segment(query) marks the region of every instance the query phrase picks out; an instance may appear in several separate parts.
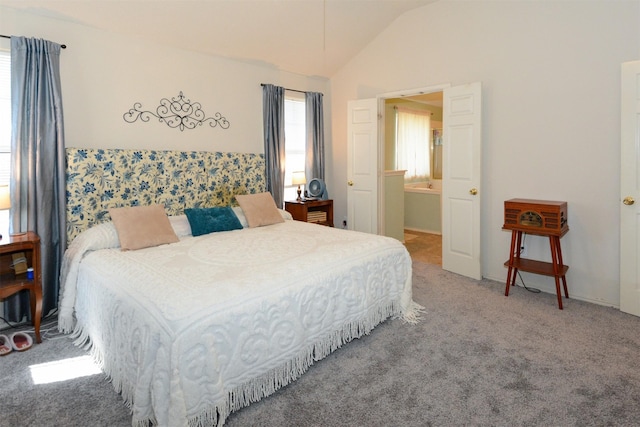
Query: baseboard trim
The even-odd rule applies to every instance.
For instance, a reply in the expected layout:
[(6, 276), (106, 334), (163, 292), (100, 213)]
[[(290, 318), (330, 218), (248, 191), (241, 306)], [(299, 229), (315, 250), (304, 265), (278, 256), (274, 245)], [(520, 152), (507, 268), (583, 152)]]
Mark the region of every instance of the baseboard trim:
[(438, 235), (442, 235), (441, 231), (427, 230), (414, 228), (408, 227), (404, 227), (404, 230), (409, 232), (411, 231), (423, 233)]

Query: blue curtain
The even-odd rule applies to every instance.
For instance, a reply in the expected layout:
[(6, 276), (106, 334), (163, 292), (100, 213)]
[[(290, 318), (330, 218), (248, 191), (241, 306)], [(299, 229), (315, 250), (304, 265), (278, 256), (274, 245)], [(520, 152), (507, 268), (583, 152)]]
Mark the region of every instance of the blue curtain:
[(306, 158), (305, 171), (307, 182), (314, 178), (318, 178), (324, 181), (325, 175), (324, 138), (323, 101), (323, 94), (314, 92), (306, 92), (305, 96), (306, 112)]
[(266, 168), (266, 185), (267, 191), (270, 191), (278, 208), (283, 208), (284, 190), (285, 160), (284, 117), (284, 88), (268, 84), (263, 84), (263, 118), (264, 140), (264, 148)]
[[(63, 116), (59, 67), (61, 45), (46, 40), (11, 36), (11, 77), (12, 121), (11, 156), (12, 169), (10, 182), (11, 204), (10, 213), (11, 219), (10, 232), (34, 231), (40, 236), (41, 244), (43, 299), (43, 313), (48, 313), (57, 307), (58, 298), (60, 265), (66, 245), (65, 222), (65, 158)], [(20, 293), (5, 301), (5, 317), (13, 321), (19, 321), (30, 312), (28, 294)]]

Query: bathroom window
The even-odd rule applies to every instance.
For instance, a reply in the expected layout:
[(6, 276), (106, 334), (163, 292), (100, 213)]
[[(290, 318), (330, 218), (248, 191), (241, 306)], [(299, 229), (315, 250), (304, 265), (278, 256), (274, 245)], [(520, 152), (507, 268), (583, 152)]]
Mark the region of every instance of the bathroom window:
[(431, 113), (427, 111), (422, 111), (410, 109), (402, 107), (396, 107), (396, 158), (398, 170), (406, 170), (405, 181), (410, 181), (412, 182), (429, 180), (431, 174), (430, 167), (431, 161), (430, 157), (431, 137)]

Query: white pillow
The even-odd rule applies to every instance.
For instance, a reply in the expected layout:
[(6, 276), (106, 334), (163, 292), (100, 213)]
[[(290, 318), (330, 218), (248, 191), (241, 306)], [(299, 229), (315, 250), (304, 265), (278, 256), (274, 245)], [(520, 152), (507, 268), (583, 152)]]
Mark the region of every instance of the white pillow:
[(178, 237), (183, 237), (192, 235), (190, 224), (186, 215), (182, 214), (183, 215), (170, 216), (169, 220), (174, 231)]

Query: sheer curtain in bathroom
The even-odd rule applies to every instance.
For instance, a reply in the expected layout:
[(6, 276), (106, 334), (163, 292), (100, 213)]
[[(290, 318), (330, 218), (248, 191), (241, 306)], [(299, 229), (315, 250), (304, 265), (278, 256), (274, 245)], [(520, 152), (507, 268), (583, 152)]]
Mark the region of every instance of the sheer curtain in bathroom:
[(399, 106), (396, 109), (396, 148), (397, 170), (406, 170), (405, 181), (415, 181), (428, 180), (430, 177), (430, 168), (431, 126), (430, 119), (431, 113), (427, 111), (421, 111)]

